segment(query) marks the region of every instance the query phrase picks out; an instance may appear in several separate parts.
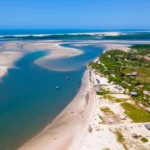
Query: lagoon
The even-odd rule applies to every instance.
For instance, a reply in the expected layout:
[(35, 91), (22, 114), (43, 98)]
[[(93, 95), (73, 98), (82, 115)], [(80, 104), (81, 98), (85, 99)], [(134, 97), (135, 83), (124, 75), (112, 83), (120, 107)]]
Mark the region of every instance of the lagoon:
[[(70, 102), (74, 98), (78, 91), (80, 87), (83, 74), (86, 68), (86, 64), (91, 60), (97, 57), (103, 51), (103, 47), (99, 48), (94, 46), (83, 46), (79, 48), (85, 52), (83, 54), (75, 57), (53, 60), (51, 60), (42, 64), (42, 67), (38, 66), (33, 61), (47, 54), (47, 51), (41, 51), (28, 54), (15, 63), (16, 68), (9, 69), (8, 73), (2, 80), (0, 84), (0, 149), (15, 150), (20, 146), (26, 142), (37, 134), (59, 114)], [(46, 69), (50, 66), (59, 70), (59, 68), (66, 68), (66, 71), (54, 71)], [(70, 80), (66, 80), (66, 76), (70, 76)], [(60, 86), (60, 90), (56, 90), (56, 86)], [(65, 45), (63, 46), (74, 47), (70, 45)]]

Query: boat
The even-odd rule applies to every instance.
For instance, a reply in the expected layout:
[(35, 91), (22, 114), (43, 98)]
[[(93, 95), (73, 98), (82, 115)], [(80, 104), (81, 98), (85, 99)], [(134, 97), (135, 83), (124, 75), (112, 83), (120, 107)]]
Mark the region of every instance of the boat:
[(56, 86), (56, 89), (59, 89), (59, 86)]

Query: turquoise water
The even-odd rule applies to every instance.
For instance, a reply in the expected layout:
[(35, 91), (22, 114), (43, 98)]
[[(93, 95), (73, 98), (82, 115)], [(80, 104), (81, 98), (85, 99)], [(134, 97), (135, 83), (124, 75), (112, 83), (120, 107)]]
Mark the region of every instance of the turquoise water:
[[(91, 46), (84, 47), (79, 47), (84, 51), (83, 55), (66, 59), (62, 59), (52, 62), (52, 64), (48, 64), (51, 62), (44, 62), (44, 65), (54, 65), (54, 67), (74, 67), (77, 63), (77, 69), (73, 71), (59, 72), (55, 71), (51, 71), (38, 66), (33, 63), (34, 60), (47, 54), (47, 52), (42, 51), (26, 55), (15, 64), (17, 68), (9, 70), (8, 75), (5, 76), (2, 83), (0, 83), (0, 150), (15, 150), (42, 130), (56, 115), (58, 115), (73, 98), (77, 93), (80, 87), (81, 83), (81, 79), (83, 75), (85, 68), (85, 64), (92, 59), (98, 56), (102, 52), (103, 48), (99, 48)], [(56, 85), (60, 86), (60, 90), (56, 90)], [(66, 76), (70, 76), (70, 80), (66, 80)], [(70, 46), (69, 44), (65, 46)]]

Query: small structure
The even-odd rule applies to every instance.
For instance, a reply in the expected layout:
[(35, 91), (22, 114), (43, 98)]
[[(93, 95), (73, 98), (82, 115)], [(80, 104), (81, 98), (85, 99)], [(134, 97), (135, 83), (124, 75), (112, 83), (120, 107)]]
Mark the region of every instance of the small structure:
[(134, 76), (138, 76), (138, 73), (136, 72), (134, 72), (130, 75)]
[(99, 124), (95, 124), (94, 127), (95, 125), (95, 129), (96, 131), (100, 131), (100, 127)]
[(107, 120), (108, 123), (110, 124), (114, 123), (114, 121), (112, 117), (108, 117)]
[(127, 73), (126, 76), (128, 77), (133, 76), (129, 73)]
[(100, 82), (97, 78), (96, 80), (99, 85)]
[(149, 131), (150, 129), (150, 124), (145, 124), (145, 126)]
[(134, 134), (133, 132), (132, 137), (135, 139), (139, 138), (139, 137), (135, 132)]
[(117, 90), (122, 90), (122, 87), (118, 85), (117, 85), (113, 88), (119, 89)]
[(121, 115), (118, 117), (122, 120), (126, 120), (126, 116), (125, 115)]
[(147, 107), (146, 109), (150, 114), (150, 107)]
[(93, 130), (90, 124), (88, 130), (89, 132), (93, 132), (91, 131)]
[(129, 94), (131, 94), (131, 96), (137, 96), (137, 93), (133, 91)]
[(150, 95), (150, 91), (143, 91), (143, 94), (146, 95)]
[(146, 107), (141, 103), (140, 102), (139, 107), (140, 107), (144, 109)]
[(141, 88), (145, 87), (143, 86), (145, 85), (139, 85), (136, 87)]

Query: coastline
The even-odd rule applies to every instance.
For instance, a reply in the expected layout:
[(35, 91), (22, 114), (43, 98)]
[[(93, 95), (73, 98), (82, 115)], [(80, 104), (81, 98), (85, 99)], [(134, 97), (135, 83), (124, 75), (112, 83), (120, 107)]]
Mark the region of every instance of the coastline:
[[(93, 125), (95, 114), (97, 108), (97, 104), (94, 90), (93, 89), (92, 83), (90, 83), (89, 78), (89, 69), (86, 69), (82, 79), (82, 84), (79, 91), (75, 97), (58, 116), (37, 135), (30, 140), (18, 149), (19, 150), (39, 150), (43, 149), (46, 150), (53, 149), (60, 150), (58, 149), (65, 150), (79, 150), (82, 146), (85, 135), (86, 137), (87, 130), (89, 125)], [(109, 50), (113, 48), (120, 48), (124, 50), (126, 49), (125, 45), (121, 46), (117, 44), (111, 45), (108, 44), (106, 49), (102, 52), (104, 53)], [(85, 97), (88, 91), (92, 94), (90, 94), (92, 98), (90, 98), (90, 102), (86, 108), (85, 105)], [(95, 61), (98, 59), (96, 58), (93, 60)]]
[[(96, 107), (95, 96), (95, 95), (92, 88), (91, 90), (91, 85), (89, 80), (88, 69), (87, 69), (84, 74), (82, 80), (82, 84), (79, 91), (75, 97), (71, 102), (47, 127), (36, 136), (28, 142), (18, 149), (19, 150), (39, 150), (43, 149), (46, 150), (53, 149), (60, 150), (58, 149), (65, 150), (77, 150), (87, 130), (89, 125), (93, 119)], [(89, 93), (89, 99), (87, 100), (86, 101), (85, 97), (88, 91)]]
[[(0, 46), (0, 79), (7, 74), (8, 70), (9, 69), (15, 67), (14, 64), (17, 60), (21, 59), (24, 55), (30, 53), (43, 50), (46, 50), (50, 52), (47, 56), (40, 58), (35, 61), (35, 63), (41, 67), (43, 67), (42, 63), (40, 63), (46, 60), (64, 58), (78, 56), (76, 55), (80, 55), (84, 52), (83, 51), (73, 48), (67, 48), (60, 45), (62, 44), (68, 44), (73, 43), (71, 44), (78, 46), (85, 45), (100, 44), (102, 47), (102, 45), (107, 48), (104, 49), (112, 49), (119, 48), (117, 49), (124, 47), (124, 45), (141, 44), (149, 44), (150, 42), (148, 41), (143, 41), (139, 40), (135, 41), (122, 40), (120, 44), (120, 41), (118, 40), (107, 40), (97, 41), (89, 40), (88, 42), (84, 40), (76, 43), (74, 43), (66, 41), (66, 42), (59, 40), (47, 40), (43, 41), (40, 40), (36, 41), (4, 41)], [(48, 69), (53, 70), (53, 68), (45, 68)], [(61, 54), (60, 52), (61, 49)], [(61, 70), (56, 70), (59, 71)]]
[[(57, 59), (62, 58), (69, 57), (73, 57), (79, 55), (80, 55), (84, 52), (83, 51), (73, 48), (67, 48), (60, 45), (65, 43), (66, 42), (56, 41), (38, 41), (32, 42), (34, 41), (28, 42), (16, 41), (14, 42), (10, 41), (8, 42), (3, 42), (0, 46), (0, 79), (6, 75), (8, 73), (8, 69), (15, 67), (15, 62), (17, 61), (27, 54), (34, 52), (37, 52), (41, 50), (46, 50), (50, 53), (49, 54), (34, 61), (34, 63), (44, 68), (45, 67), (40, 64), (42, 64), (41, 62), (45, 60)], [(47, 68), (45, 69), (50, 69), (51, 71), (51, 68)], [(60, 52), (61, 49), (61, 54)]]

